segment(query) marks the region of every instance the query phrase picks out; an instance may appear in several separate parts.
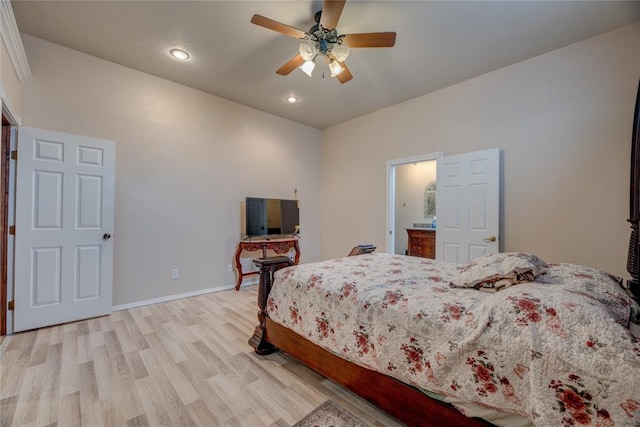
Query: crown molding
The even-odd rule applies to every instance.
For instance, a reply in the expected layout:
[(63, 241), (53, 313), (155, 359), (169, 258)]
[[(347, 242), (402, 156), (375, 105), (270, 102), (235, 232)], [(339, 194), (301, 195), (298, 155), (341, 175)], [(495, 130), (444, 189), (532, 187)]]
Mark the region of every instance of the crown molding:
[(7, 50), (20, 84), (31, 77), (31, 73), (13, 11), (9, 0), (0, 0), (0, 34)]

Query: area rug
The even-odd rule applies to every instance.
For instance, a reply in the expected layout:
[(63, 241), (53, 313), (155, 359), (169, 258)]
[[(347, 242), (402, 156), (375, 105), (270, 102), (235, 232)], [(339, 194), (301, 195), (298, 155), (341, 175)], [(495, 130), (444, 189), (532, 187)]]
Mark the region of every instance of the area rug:
[(296, 423), (293, 427), (369, 427), (368, 425), (345, 409), (331, 400), (327, 400), (322, 404), (306, 416), (300, 421)]

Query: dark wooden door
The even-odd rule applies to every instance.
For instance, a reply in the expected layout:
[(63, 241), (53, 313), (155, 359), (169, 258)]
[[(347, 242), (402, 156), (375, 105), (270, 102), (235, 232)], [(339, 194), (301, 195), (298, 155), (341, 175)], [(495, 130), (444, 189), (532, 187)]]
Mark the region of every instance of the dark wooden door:
[(7, 303), (7, 249), (8, 227), (9, 176), (10, 144), (11, 127), (9, 122), (3, 114), (2, 119), (2, 126), (0, 150), (0, 278), (1, 282), (0, 289), (0, 335), (6, 335), (6, 323)]

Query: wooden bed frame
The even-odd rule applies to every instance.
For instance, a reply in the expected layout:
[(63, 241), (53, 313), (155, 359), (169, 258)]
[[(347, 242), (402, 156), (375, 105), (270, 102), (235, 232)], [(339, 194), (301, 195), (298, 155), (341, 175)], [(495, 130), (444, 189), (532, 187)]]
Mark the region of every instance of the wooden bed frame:
[(267, 317), (265, 322), (266, 330), (266, 340), (278, 348), (294, 357), (315, 371), (352, 391), (375, 405), (382, 410), (410, 426), (485, 427), (492, 425), (478, 418), (468, 418), (451, 406), (431, 398), (413, 387), (385, 375), (349, 362), (327, 351), (288, 329), (272, 321)]
[[(292, 331), (272, 321), (265, 311), (267, 299), (270, 291), (273, 272), (279, 268), (287, 266), (286, 260), (266, 259), (261, 268), (258, 302), (259, 310), (258, 315), (259, 323), (249, 342), (259, 354), (268, 354), (274, 351), (281, 350), (289, 354), (320, 374), (342, 385), (375, 405), (397, 419), (411, 426), (444, 426), (459, 427), (489, 426), (492, 424), (480, 419), (467, 417), (450, 405), (438, 401), (429, 397), (415, 388), (385, 375), (349, 362), (325, 350)], [(631, 154), (630, 216), (628, 220), (631, 226), (627, 266), (631, 279), (627, 281), (630, 290), (636, 298), (640, 298), (640, 257), (639, 234), (640, 212), (640, 86), (639, 83), (634, 117)]]
[(280, 268), (292, 265), (291, 259), (285, 257), (261, 258), (253, 262), (260, 267), (260, 278), (258, 294), (258, 324), (249, 342), (258, 354), (264, 355), (281, 350), (294, 357), (315, 371), (352, 391), (399, 420), (411, 426), (486, 427), (492, 424), (476, 418), (468, 418), (450, 405), (431, 398), (414, 387), (377, 372), (347, 361), (322, 348), (287, 328), (272, 321), (268, 316), (265, 309), (272, 282), (273, 273)]

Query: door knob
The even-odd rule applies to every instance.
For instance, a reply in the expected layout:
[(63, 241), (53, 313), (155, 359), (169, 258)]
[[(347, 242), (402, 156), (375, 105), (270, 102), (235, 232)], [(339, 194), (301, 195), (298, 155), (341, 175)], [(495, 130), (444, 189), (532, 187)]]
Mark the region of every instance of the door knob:
[(485, 238), (482, 240), (485, 242), (493, 242), (497, 240), (498, 239), (494, 236), (490, 236)]
[(111, 235), (107, 233), (105, 233), (102, 237), (103, 241), (104, 239), (105, 241), (110, 239), (111, 237)]

